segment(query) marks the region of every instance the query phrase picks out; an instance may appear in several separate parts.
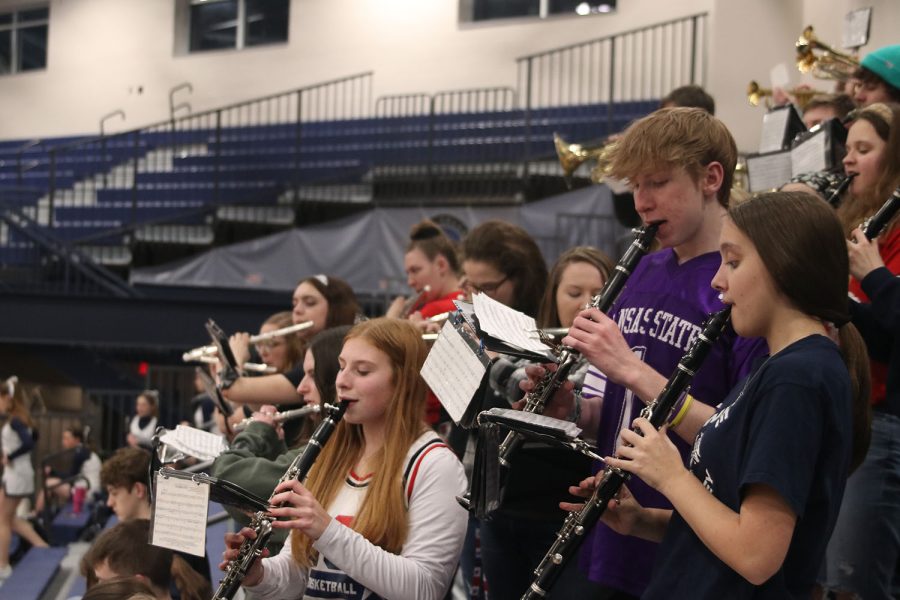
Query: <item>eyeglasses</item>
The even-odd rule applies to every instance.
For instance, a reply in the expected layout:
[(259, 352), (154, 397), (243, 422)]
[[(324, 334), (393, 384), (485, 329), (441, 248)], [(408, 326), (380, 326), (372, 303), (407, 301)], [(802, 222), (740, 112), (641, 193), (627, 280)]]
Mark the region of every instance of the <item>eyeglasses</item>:
[(279, 346), (283, 345), (284, 342), (276, 340), (266, 340), (254, 344), (255, 349), (259, 352), (266, 351), (270, 351)]
[(474, 293), (483, 293), (490, 294), (494, 292), (510, 278), (506, 276), (500, 280), (495, 282), (490, 282), (477, 285), (467, 279), (464, 283), (464, 287), (468, 290)]

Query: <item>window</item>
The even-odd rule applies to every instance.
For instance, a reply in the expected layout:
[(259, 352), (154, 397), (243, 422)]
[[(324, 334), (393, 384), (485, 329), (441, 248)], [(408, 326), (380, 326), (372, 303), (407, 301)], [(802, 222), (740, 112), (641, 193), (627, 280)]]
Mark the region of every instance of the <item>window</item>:
[(517, 17), (536, 17), (545, 18), (552, 15), (560, 15), (571, 14), (584, 15), (614, 12), (616, 5), (616, 0), (465, 0), (461, 6), (467, 7), (471, 1), (471, 19), (463, 20), (479, 21)]
[(33, 7), (10, 12), (0, 13), (0, 74), (8, 74), (46, 69), (49, 13), (49, 7)]
[(190, 37), (189, 48), (191, 52), (232, 48), (240, 49), (246, 47), (285, 42), (288, 38), (289, 0), (191, 0), (189, 13), (190, 27)]

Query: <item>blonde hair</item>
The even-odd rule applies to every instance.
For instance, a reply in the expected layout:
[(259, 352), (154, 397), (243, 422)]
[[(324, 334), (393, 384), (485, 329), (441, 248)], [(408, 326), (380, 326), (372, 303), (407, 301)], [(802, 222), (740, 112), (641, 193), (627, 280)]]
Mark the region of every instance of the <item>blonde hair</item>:
[(658, 110), (632, 124), (611, 150), (609, 173), (619, 179), (633, 179), (637, 176), (672, 167), (684, 168), (696, 184), (707, 166), (713, 162), (719, 162), (723, 168), (723, 180), (717, 194), (720, 205), (727, 207), (737, 160), (737, 148), (734, 140), (724, 123), (704, 110), (696, 108), (673, 107)]
[[(385, 444), (373, 458), (373, 464), (379, 465), (369, 484), (368, 491), (351, 526), (372, 543), (391, 553), (399, 554), (408, 532), (407, 511), (402, 486), (402, 480), (405, 458), (412, 444), (427, 428), (424, 419), (425, 413), (426, 387), (420, 373), (428, 350), (418, 329), (406, 320), (379, 318), (358, 324), (350, 330), (344, 340), (357, 339), (363, 340), (387, 356), (391, 365), (393, 397), (386, 410)], [(361, 425), (341, 421), (310, 471), (306, 486), (323, 507), (327, 507), (335, 498), (347, 475), (361, 455), (365, 442)], [(296, 561), (305, 569), (315, 563), (317, 554), (309, 537), (295, 530), (291, 536), (292, 552)]]
[(23, 387), (19, 382), (17, 377), (13, 376), (3, 381), (0, 381), (0, 394), (10, 397), (10, 407), (8, 413), (8, 417), (17, 417), (29, 428), (33, 428), (34, 424), (27, 403)]

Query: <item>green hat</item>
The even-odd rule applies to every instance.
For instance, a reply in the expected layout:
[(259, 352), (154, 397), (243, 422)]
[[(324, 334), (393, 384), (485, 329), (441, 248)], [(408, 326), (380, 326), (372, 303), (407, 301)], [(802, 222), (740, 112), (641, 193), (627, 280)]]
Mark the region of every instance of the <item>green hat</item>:
[(861, 66), (874, 73), (884, 80), (887, 84), (896, 89), (900, 89), (900, 45), (893, 45), (880, 48), (868, 54), (862, 61)]

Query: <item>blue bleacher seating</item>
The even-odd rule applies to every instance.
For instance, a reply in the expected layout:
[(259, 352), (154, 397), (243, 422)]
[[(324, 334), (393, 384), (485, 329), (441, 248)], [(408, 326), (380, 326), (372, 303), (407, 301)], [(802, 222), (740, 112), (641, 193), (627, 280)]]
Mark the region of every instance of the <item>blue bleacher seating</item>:
[(14, 567), (12, 575), (5, 581), (0, 589), (0, 597), (18, 600), (39, 600), (58, 570), (60, 563), (68, 552), (68, 548), (50, 547), (48, 548), (31, 548), (20, 562)]

